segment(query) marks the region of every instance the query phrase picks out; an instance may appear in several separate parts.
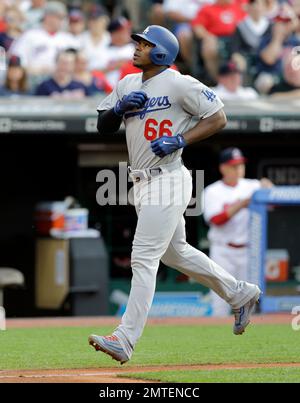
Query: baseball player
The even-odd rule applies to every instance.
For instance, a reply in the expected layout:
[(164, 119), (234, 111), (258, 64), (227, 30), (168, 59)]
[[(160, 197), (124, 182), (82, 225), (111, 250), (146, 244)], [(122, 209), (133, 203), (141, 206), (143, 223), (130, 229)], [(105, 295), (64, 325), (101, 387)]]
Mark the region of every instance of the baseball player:
[[(223, 150), (220, 154), (219, 167), (222, 177), (222, 179), (208, 186), (204, 192), (204, 217), (210, 228), (208, 234), (208, 238), (210, 242), (210, 258), (224, 268), (238, 280), (247, 280), (248, 258), (248, 242), (249, 212), (248, 207), (251, 197), (255, 191), (262, 187), (270, 187), (273, 185), (267, 178), (259, 179), (245, 179), (245, 164), (246, 160), (240, 149), (232, 147)], [(211, 292), (213, 312), (213, 316), (226, 316), (230, 314), (230, 306), (213, 291)]]
[[(179, 50), (178, 42), (175, 36), (164, 27), (152, 25), (146, 28), (143, 33), (131, 35), (136, 44), (133, 62), (143, 72), (124, 77), (109, 96), (102, 101), (98, 107), (98, 129), (100, 133), (116, 132), (124, 121), (130, 163), (129, 172), (134, 183), (135, 203), (138, 219), (132, 249), (131, 262), (133, 274), (130, 293), (126, 309), (120, 323), (111, 336), (89, 335), (89, 343), (97, 349), (107, 354), (122, 364), (131, 358), (134, 348), (143, 331), (155, 292), (156, 276), (160, 260), (168, 266), (173, 267), (213, 290), (231, 306), (235, 313), (234, 334), (242, 334), (247, 326), (261, 291), (256, 285), (237, 280), (204, 254), (191, 246), (186, 242), (184, 214), (192, 195), (192, 178), (181, 159), (183, 148), (213, 135), (225, 126), (226, 120), (221, 100), (208, 88), (197, 80), (189, 76), (185, 76), (169, 68), (174, 62)], [(198, 118), (197, 124), (191, 127), (194, 116)]]

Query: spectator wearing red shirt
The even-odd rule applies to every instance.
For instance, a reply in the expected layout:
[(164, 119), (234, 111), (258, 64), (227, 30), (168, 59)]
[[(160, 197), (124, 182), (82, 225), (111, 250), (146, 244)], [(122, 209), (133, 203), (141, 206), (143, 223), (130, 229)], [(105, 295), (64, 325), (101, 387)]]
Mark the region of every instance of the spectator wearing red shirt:
[(135, 67), (132, 63), (132, 61), (128, 61), (128, 62), (124, 64), (121, 68), (120, 73), (120, 80), (126, 76), (126, 75), (131, 74), (139, 73), (142, 71), (139, 68)]
[[(140, 73), (142, 70), (133, 65), (132, 61), (129, 61), (123, 65), (120, 70), (120, 75), (119, 80), (120, 80), (129, 74), (133, 74)], [(176, 65), (174, 63), (170, 68), (176, 71), (178, 71), (178, 69)]]
[(96, 95), (102, 92), (110, 93), (113, 89), (107, 80), (104, 73), (100, 71), (91, 72), (88, 68), (88, 61), (84, 53), (85, 52), (80, 51), (76, 53), (75, 67), (73, 79), (80, 82), (86, 86), (87, 90), (87, 95), (92, 96)]
[(0, 1), (0, 32), (5, 32), (5, 31), (7, 28), (6, 22), (4, 17), (6, 12), (7, 5), (6, 2), (2, 1)]
[(246, 14), (241, 4), (233, 0), (217, 0), (214, 4), (204, 6), (198, 13), (192, 23), (193, 30), (196, 38), (201, 41), (201, 54), (206, 70), (213, 79), (216, 79), (218, 71), (220, 48), (220, 44), (229, 42), (236, 29), (238, 23), (244, 18)]

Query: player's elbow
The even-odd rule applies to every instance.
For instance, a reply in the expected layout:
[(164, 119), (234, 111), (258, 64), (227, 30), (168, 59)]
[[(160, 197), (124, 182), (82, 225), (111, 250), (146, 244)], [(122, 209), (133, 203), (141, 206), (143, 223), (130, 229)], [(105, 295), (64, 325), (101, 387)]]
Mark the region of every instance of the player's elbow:
[(120, 127), (122, 119), (122, 117), (117, 116), (112, 109), (108, 110), (98, 112), (97, 129), (100, 134), (109, 134), (114, 133), (118, 131)]
[(102, 113), (100, 113), (98, 114), (97, 125), (97, 129), (100, 134), (102, 134), (104, 132), (105, 128), (105, 120), (103, 118)]
[(97, 122), (97, 130), (100, 134), (101, 132), (101, 120), (100, 120), (98, 115)]
[(219, 131), (225, 128), (227, 124), (227, 118), (225, 113), (224, 110), (221, 110), (220, 112), (219, 110), (217, 122), (218, 127), (218, 131)]

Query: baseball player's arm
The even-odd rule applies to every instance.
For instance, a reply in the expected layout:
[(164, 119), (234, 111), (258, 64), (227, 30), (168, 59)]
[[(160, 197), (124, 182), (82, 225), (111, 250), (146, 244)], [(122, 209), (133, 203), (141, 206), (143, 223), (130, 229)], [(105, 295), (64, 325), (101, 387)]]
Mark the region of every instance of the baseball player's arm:
[(251, 198), (250, 197), (238, 201), (230, 205), (226, 208), (226, 212), (229, 220), (231, 218), (238, 213), (241, 209), (246, 208), (247, 208), (250, 202)]
[[(270, 180), (267, 178), (264, 177), (260, 179), (260, 184), (261, 188), (264, 188), (269, 189), (273, 187), (274, 185), (274, 183)], [(300, 96), (300, 93), (299, 94)]]
[(107, 110), (98, 111), (98, 115), (97, 128), (98, 132), (102, 134), (105, 133), (113, 133), (118, 131), (120, 127), (122, 120), (122, 116), (119, 116), (114, 112), (114, 108)]
[(124, 96), (123, 96), (121, 100), (118, 100), (113, 108), (106, 110), (98, 110), (98, 115), (97, 128), (100, 133), (112, 133), (117, 131), (120, 127), (122, 120), (123, 116), (126, 112), (136, 108), (142, 107), (145, 103), (147, 99), (146, 93), (139, 91), (134, 91), (129, 94)]
[(210, 222), (216, 225), (220, 226), (225, 224), (226, 223), (235, 215), (242, 209), (248, 207), (248, 206), (250, 202), (250, 198), (246, 198), (246, 199), (241, 200), (228, 206), (220, 213), (215, 215), (210, 218)]
[(196, 126), (184, 133), (183, 137), (187, 145), (189, 145), (203, 140), (215, 134), (226, 126), (227, 120), (226, 116), (223, 109), (220, 109), (214, 114), (205, 119), (201, 119)]
[[(227, 222), (234, 216), (242, 209), (248, 207), (251, 200), (251, 196), (244, 199), (238, 201), (229, 205), (226, 205), (222, 211), (216, 214), (212, 215), (209, 219), (210, 222), (216, 225), (223, 225)], [(250, 180), (253, 185), (252, 189), (252, 193), (261, 187), (262, 188), (270, 188), (274, 186), (270, 180), (266, 178), (262, 178), (260, 181), (254, 180)]]
[(206, 139), (224, 128), (227, 122), (227, 119), (223, 109), (224, 105), (218, 96), (214, 92), (194, 78), (186, 75), (179, 83), (178, 89), (180, 95), (179, 96), (182, 108), (184, 112), (199, 118), (199, 122), (191, 129), (184, 133), (180, 133), (171, 137), (163, 136), (151, 141), (151, 146), (152, 150), (157, 156), (162, 157), (196, 142)]
[(226, 116), (222, 108), (215, 113), (210, 116), (199, 121), (199, 122), (195, 127), (183, 134), (178, 134), (172, 137), (162, 136), (155, 140), (151, 141), (151, 148), (154, 153), (161, 158), (181, 148), (183, 148), (190, 144), (200, 141), (211, 136), (216, 133), (223, 128), (224, 128), (227, 122)]

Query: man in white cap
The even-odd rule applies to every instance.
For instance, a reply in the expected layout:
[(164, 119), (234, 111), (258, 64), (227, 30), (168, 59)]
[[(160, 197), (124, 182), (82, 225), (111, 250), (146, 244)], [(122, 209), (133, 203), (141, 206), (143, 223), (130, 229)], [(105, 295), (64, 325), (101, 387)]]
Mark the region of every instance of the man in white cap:
[(32, 29), (25, 32), (19, 38), (13, 45), (11, 49), (11, 53), (20, 57), (23, 65), (26, 69), (29, 75), (34, 76), (44, 76), (50, 74), (54, 71), (56, 57), (59, 51), (69, 48), (76, 48), (76, 44), (73, 39), (70, 33), (64, 32), (62, 30), (64, 20), (66, 16), (66, 7), (62, 2), (56, 1), (50, 1), (45, 5), (41, 28)]
[[(255, 191), (262, 187), (271, 187), (272, 183), (268, 179), (264, 178), (260, 180), (245, 178), (245, 165), (246, 159), (240, 149), (231, 147), (221, 151), (219, 169), (222, 176), (222, 179), (208, 186), (204, 192), (204, 217), (210, 228), (208, 233), (208, 237), (210, 244), (210, 258), (239, 280), (247, 281), (248, 259), (248, 241), (249, 213), (248, 206), (252, 196)], [(226, 316), (230, 314), (230, 306), (215, 293), (211, 290), (213, 313), (214, 316)]]

